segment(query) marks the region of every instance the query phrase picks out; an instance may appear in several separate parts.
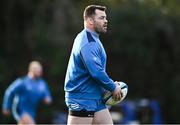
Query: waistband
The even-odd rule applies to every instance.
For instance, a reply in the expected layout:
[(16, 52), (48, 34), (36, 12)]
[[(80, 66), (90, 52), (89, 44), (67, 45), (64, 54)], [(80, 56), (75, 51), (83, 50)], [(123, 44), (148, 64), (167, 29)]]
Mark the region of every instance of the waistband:
[(72, 98), (85, 99), (101, 99), (102, 98), (101, 94), (95, 93), (88, 93), (74, 92), (65, 92), (65, 98)]

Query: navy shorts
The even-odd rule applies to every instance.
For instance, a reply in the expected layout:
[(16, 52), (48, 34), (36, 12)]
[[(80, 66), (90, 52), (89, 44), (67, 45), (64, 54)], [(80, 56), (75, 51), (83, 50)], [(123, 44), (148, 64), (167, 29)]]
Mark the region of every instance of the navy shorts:
[(66, 104), (69, 109), (69, 115), (81, 117), (94, 117), (94, 113), (107, 108), (102, 99), (78, 99), (66, 98), (65, 100)]

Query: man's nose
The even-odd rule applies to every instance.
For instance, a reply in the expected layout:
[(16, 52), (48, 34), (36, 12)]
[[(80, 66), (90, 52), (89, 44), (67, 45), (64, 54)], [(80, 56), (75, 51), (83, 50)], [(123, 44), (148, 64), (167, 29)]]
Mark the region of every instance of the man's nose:
[(105, 23), (108, 23), (108, 21), (109, 20), (105, 19)]

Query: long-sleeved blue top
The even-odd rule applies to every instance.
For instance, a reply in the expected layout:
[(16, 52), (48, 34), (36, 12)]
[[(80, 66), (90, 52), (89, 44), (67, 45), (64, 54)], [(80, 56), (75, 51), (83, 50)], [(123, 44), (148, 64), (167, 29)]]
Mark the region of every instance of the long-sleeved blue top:
[(113, 80), (109, 78), (108, 74), (106, 72), (106, 57), (107, 59), (106, 53), (97, 33), (85, 28), (85, 29), (80, 32), (75, 39), (74, 42), (69, 61), (66, 74), (65, 81), (65, 87), (64, 85), (65, 93), (65, 97), (68, 98), (72, 98), (93, 99), (100, 99), (102, 96), (102, 88), (103, 88), (110, 91), (114, 91), (115, 87), (114, 81)]
[(42, 79), (41, 78), (37, 79), (32, 79), (27, 76), (25, 77), (19, 78), (14, 81), (7, 89), (4, 96), (3, 105), (3, 110), (9, 110), (11, 111), (14, 104), (14, 101), (15, 97), (18, 97), (17, 107), (16, 111), (17, 110), (19, 114), (17, 115), (21, 116), (24, 113), (29, 113), (27, 114), (31, 115), (34, 119), (36, 115), (36, 109), (38, 105), (38, 103), (46, 98), (50, 99), (51, 101), (51, 96), (47, 85), (45, 81)]

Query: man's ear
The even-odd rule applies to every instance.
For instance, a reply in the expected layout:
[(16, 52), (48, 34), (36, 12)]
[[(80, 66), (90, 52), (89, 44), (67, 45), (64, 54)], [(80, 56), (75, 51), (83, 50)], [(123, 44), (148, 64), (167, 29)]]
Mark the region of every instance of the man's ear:
[(91, 25), (95, 24), (94, 23), (94, 22), (93, 18), (89, 17), (87, 20), (87, 22)]

